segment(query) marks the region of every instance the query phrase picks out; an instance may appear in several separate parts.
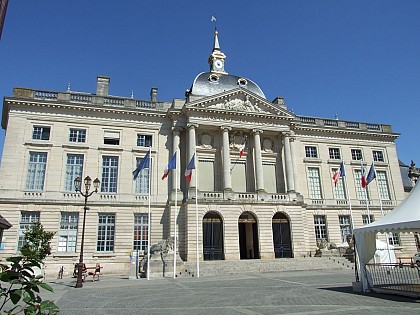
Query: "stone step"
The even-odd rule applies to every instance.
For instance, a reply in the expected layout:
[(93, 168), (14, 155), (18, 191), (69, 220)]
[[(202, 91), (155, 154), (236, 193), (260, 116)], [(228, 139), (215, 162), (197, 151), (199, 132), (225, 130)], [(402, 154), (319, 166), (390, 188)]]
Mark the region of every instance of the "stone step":
[[(200, 261), (200, 277), (241, 274), (247, 274), (269, 272), (301, 271), (304, 270), (322, 270), (345, 269), (353, 269), (355, 266), (344, 257), (308, 257), (306, 258), (287, 258), (271, 260), (249, 260), (227, 261), (223, 260), (215, 261)], [(185, 266), (184, 270), (177, 275), (177, 277), (194, 277), (197, 275), (196, 268), (196, 262), (185, 262), (184, 265)]]

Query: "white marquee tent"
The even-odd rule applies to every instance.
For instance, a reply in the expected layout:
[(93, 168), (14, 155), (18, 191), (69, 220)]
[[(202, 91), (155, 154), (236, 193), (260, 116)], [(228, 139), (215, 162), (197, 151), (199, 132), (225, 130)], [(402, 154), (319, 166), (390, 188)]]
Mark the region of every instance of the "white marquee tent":
[(360, 279), (362, 283), (362, 288), (365, 293), (369, 289), (368, 282), (368, 278), (366, 274), (365, 265), (374, 257), (376, 249), (376, 233), (381, 233), (390, 232), (394, 233), (415, 232), (420, 232), (420, 184), (415, 186), (405, 200), (386, 215), (373, 223), (354, 229), (356, 248), (360, 264)]

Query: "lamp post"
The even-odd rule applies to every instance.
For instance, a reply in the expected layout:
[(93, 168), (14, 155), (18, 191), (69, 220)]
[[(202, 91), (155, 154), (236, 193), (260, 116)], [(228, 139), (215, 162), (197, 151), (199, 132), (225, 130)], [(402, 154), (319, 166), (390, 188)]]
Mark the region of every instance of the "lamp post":
[(92, 194), (97, 192), (101, 181), (97, 177), (93, 182), (94, 190), (90, 192), (91, 185), (92, 181), (88, 175), (84, 180), (85, 191), (82, 193), (81, 186), (81, 178), (77, 177), (74, 181), (75, 191), (80, 193), (85, 199), (84, 206), (84, 213), (82, 231), (82, 236), (80, 254), (79, 262), (78, 267), (78, 273), (76, 285), (75, 287), (78, 288), (83, 287), (82, 279), (83, 265), (83, 259), (84, 241), (85, 229), (86, 215), (86, 211), (90, 209), (87, 206), (87, 200)]

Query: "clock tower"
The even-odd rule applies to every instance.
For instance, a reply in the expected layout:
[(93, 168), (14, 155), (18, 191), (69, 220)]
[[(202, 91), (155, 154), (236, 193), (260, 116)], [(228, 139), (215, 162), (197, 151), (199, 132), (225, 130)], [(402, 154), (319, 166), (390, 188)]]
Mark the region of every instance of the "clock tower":
[(220, 46), (218, 38), (218, 33), (217, 29), (215, 29), (214, 36), (214, 43), (212, 53), (209, 57), (210, 72), (218, 74), (227, 74), (224, 69), (224, 63), (226, 56), (220, 49)]

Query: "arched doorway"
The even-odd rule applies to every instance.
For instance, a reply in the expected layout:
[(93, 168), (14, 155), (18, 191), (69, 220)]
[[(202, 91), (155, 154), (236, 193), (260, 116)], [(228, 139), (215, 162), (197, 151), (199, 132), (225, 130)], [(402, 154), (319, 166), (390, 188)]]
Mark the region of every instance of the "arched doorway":
[(240, 215), (238, 222), (239, 236), (240, 255), (240, 259), (258, 259), (260, 258), (258, 242), (258, 226), (257, 221), (253, 214), (249, 212), (245, 212)]
[(208, 212), (203, 219), (203, 254), (204, 260), (224, 260), (223, 229), (223, 223), (222, 219), (218, 213), (214, 212)]
[(293, 256), (291, 242), (290, 226), (289, 221), (285, 214), (279, 212), (274, 215), (272, 222), (273, 240), (274, 246), (275, 258), (292, 258)]

